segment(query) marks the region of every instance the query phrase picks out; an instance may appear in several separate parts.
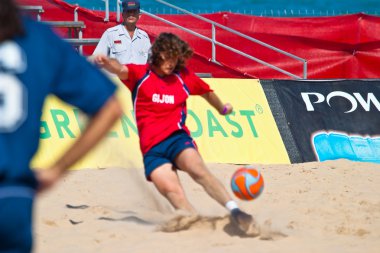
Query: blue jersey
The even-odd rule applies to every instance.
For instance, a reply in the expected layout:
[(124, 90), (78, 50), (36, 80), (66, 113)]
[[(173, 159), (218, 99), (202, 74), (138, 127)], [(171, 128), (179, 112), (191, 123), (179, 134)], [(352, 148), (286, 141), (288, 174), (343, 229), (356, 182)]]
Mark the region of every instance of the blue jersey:
[(116, 86), (106, 77), (76, 52), (69, 44), (64, 42), (47, 26), (28, 19), (23, 19), (25, 34), (12, 40), (0, 43), (0, 187), (16, 185), (35, 188), (37, 184), (34, 174), (29, 168), (29, 164), (38, 147), (40, 132), (40, 119), (45, 98), (49, 94), (53, 94), (68, 103), (80, 109), (89, 115), (96, 113), (115, 91)]

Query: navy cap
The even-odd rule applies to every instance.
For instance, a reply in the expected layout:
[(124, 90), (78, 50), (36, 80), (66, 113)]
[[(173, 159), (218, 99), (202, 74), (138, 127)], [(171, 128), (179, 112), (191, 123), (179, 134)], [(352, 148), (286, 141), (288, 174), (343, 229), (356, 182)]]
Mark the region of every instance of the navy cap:
[(137, 0), (123, 0), (122, 2), (122, 6), (123, 12), (131, 10), (140, 10), (140, 2)]

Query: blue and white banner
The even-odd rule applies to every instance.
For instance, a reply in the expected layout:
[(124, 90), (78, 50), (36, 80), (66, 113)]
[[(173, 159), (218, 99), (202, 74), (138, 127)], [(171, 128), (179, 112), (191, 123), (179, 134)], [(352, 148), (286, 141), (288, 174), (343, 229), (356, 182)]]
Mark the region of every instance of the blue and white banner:
[(309, 81), (275, 80), (271, 81), (285, 116), (287, 127), (290, 131), (301, 158), (302, 162), (332, 160), (343, 158), (356, 161), (376, 162), (380, 164), (380, 80), (343, 80)]

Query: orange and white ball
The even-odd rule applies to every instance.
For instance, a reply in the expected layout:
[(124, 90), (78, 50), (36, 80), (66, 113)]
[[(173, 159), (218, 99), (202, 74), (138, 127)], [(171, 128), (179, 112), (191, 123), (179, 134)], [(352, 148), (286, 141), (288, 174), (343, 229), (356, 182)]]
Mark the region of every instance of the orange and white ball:
[(236, 197), (243, 200), (251, 200), (255, 199), (262, 193), (264, 186), (264, 181), (260, 171), (252, 167), (242, 167), (237, 169), (234, 173), (231, 178), (231, 188)]

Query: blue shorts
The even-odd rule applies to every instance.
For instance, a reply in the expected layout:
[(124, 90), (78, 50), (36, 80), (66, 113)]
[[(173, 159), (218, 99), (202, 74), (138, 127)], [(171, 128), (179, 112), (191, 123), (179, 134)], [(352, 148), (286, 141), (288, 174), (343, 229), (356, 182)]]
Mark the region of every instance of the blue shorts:
[(177, 131), (164, 140), (153, 147), (144, 155), (143, 159), (145, 170), (145, 175), (147, 180), (150, 181), (150, 175), (154, 169), (166, 163), (171, 163), (175, 166), (174, 160), (179, 153), (185, 149), (190, 148), (195, 148), (196, 150), (196, 145), (193, 139), (184, 131), (180, 130), (181, 131)]

